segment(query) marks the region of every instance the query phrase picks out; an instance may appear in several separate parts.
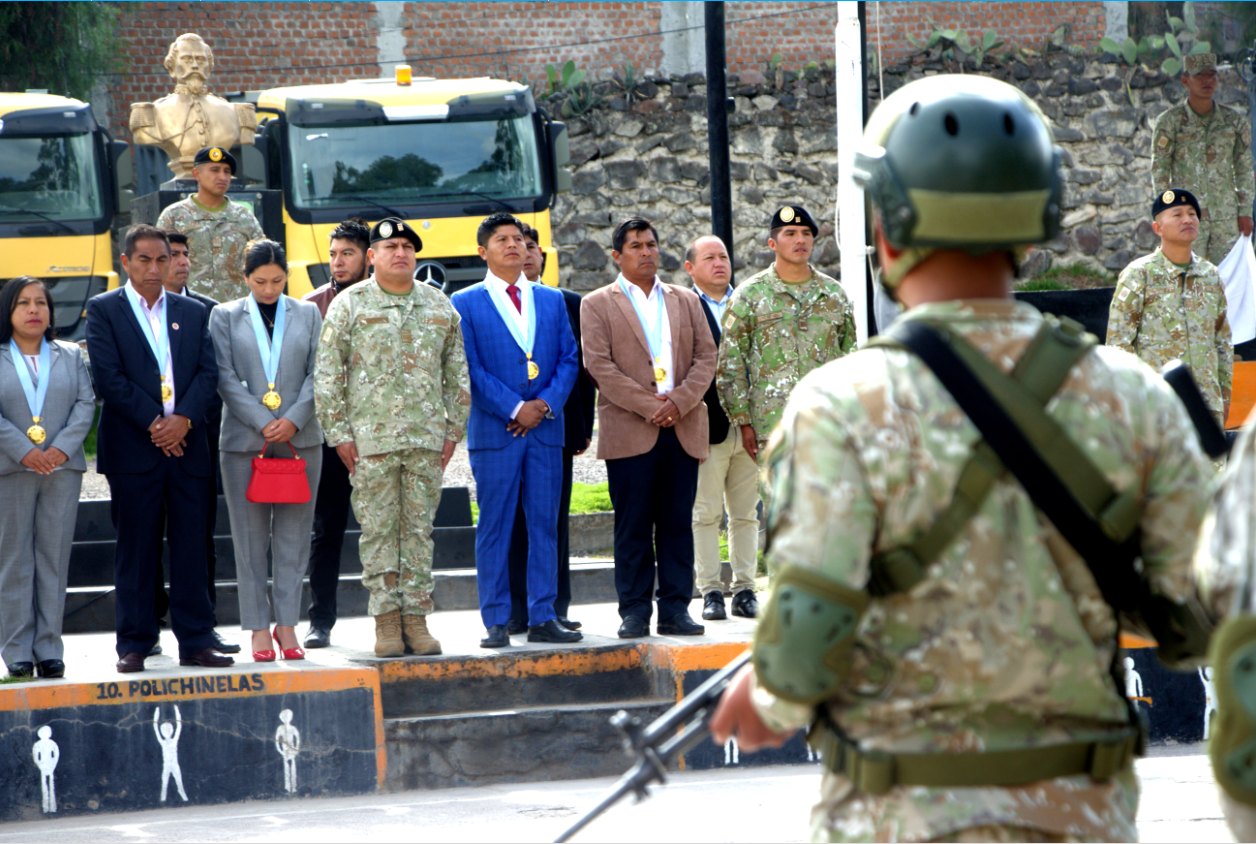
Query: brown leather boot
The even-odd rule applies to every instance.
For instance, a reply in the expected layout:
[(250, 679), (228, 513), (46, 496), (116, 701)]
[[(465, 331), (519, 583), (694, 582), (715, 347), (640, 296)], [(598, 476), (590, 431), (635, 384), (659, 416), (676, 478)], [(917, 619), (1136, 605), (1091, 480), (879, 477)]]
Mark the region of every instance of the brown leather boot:
[(375, 616), (376, 632), (375, 654), (379, 657), (399, 657), (404, 655), (405, 648), (402, 636), (402, 622), (400, 610), (395, 610)]
[(441, 643), (428, 632), (425, 615), (405, 614), (402, 618), (402, 633), (406, 649), (411, 653), (417, 655), (437, 655), (441, 653)]

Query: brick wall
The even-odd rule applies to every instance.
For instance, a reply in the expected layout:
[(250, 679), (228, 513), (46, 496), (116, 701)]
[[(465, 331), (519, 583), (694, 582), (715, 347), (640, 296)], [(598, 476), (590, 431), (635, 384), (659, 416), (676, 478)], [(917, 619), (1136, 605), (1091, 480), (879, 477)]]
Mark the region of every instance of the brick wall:
[[(181, 3), (122, 4), (118, 48), (127, 58), (128, 68), (107, 80), (114, 135), (129, 139), (126, 124), (131, 102), (152, 100), (169, 92), (172, 84), (160, 63), (170, 42), (181, 32), (198, 32), (214, 49), (216, 66), (210, 83), (215, 92), (378, 75), (378, 63), (408, 59), (418, 75), (490, 75), (537, 81), (545, 79), (545, 66), (571, 60), (597, 81), (632, 64), (639, 77), (662, 67), (664, 38), (660, 3), (602, 2), (570, 3), (406, 3), (399, 17), (405, 55), (378, 55), (376, 6), (366, 3)], [(1103, 32), (1103, 10), (1100, 2), (947, 3), (929, 2), (881, 2), (868, 5), (869, 53), (879, 52), (886, 67), (899, 62), (917, 51), (905, 35), (924, 40), (935, 27), (963, 26), (974, 37), (990, 28), (1006, 41), (1032, 48), (1040, 46), (1060, 22), (1070, 25), (1069, 43), (1093, 46)], [(762, 71), (777, 53), (785, 70), (797, 70), (807, 63), (831, 60), (837, 11), (832, 3), (731, 2), (725, 7), (727, 56), (730, 72)], [(702, 41), (700, 28), (691, 37)]]

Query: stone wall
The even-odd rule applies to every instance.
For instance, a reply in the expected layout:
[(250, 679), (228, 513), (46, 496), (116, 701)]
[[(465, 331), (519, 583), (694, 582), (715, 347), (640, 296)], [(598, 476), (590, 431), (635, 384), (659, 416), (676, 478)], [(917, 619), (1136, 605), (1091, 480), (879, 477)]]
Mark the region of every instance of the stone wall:
[[(555, 239), (560, 249), (564, 284), (584, 291), (608, 282), (616, 272), (608, 254), (613, 223), (633, 213), (651, 218), (659, 228), (665, 278), (684, 280), (681, 263), (687, 242), (711, 230), (704, 77), (693, 75), (642, 83), (630, 98), (611, 84), (600, 86), (605, 102), (584, 115), (569, 119), (575, 189), (559, 198), (554, 211)], [(1031, 276), (1055, 264), (1079, 261), (1115, 272), (1156, 244), (1149, 224), (1151, 126), (1156, 115), (1185, 96), (1179, 80), (1100, 59), (1055, 51), (1028, 63), (984, 67), (982, 72), (1015, 84), (1036, 100), (1054, 123), (1058, 142), (1064, 151), (1065, 224), (1061, 238), (1033, 254), (1025, 270)], [(822, 226), (814, 261), (826, 272), (837, 274), (838, 245), (834, 239), (837, 168), (833, 80), (827, 71), (796, 73), (778, 71), (772, 78), (750, 71), (728, 78), (735, 109), (730, 115), (734, 266), (742, 277), (770, 262), (766, 225), (775, 207), (794, 202), (806, 205)], [(959, 69), (921, 58), (887, 71), (882, 76), (887, 94), (916, 77)], [(1246, 85), (1233, 70), (1222, 69), (1218, 101), (1247, 113)], [(879, 77), (868, 80), (871, 103), (879, 101)]]

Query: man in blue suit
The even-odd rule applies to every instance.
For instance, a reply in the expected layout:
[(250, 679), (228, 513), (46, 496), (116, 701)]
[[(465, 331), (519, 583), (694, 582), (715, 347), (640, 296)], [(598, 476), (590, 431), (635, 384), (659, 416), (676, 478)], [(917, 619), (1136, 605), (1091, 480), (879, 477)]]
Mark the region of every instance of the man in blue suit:
[(122, 260), (129, 284), (90, 299), (87, 311), (87, 344), (97, 393), (103, 403), (98, 427), (97, 468), (110, 482), (111, 513), (117, 537), (115, 559), (117, 671), (127, 674), (144, 670), (144, 659), (159, 639), (153, 584), (161, 562), (163, 522), (170, 547), (170, 622), (179, 644), (180, 665), (229, 666), (233, 660), (214, 651), (213, 613), (207, 589), (204, 518), (210, 463), (205, 420), (217, 387), (218, 370), (208, 330), (208, 311), (200, 304), (165, 292), (162, 285), (170, 263), (169, 242), (161, 229), (137, 224), (126, 232)]
[(556, 540), (564, 438), (563, 407), (578, 372), (578, 354), (560, 292), (530, 282), (521, 274), (526, 251), (522, 223), (510, 214), (496, 213), (486, 218), (477, 229), (478, 251), (489, 267), (485, 280), (454, 295), (451, 300), (460, 316), (473, 396), (466, 440), (480, 508), (476, 537), (477, 581), (482, 617), (487, 633), (480, 646), (492, 649), (509, 645), (510, 602), (507, 560), (517, 505), (522, 501), (528, 533), (528, 642), (578, 642), (583, 635), (560, 626), (556, 619), (557, 557)]

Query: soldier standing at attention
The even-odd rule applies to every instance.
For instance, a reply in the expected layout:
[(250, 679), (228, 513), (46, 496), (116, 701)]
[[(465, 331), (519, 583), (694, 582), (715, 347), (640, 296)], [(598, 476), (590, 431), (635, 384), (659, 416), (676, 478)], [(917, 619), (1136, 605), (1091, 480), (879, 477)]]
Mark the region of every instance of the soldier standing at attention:
[(428, 631), (425, 618), (432, 610), (432, 520), (440, 500), (443, 472), (465, 430), (470, 405), (469, 378), (457, 313), (444, 295), (427, 285), (414, 283), (417, 252), (423, 247), (419, 235), (400, 218), (386, 218), (371, 228), (368, 255), (375, 275), (341, 292), (330, 304), (320, 338), (315, 379), (315, 400), (327, 443), (334, 447), (351, 476), (353, 509), (362, 529), (359, 545), (364, 585), (370, 594), (368, 612), (376, 621), (375, 655), (386, 657), (440, 654), (440, 644)]
[(157, 222), (157, 228), (187, 235), (191, 268), (187, 288), (220, 302), (231, 301), (248, 294), (243, 272), (245, 247), (249, 241), (265, 237), (260, 224), (248, 207), (230, 200), (226, 195), (237, 169), (236, 159), (224, 147), (210, 146), (196, 152), (192, 174), (198, 185), (197, 193), (162, 210)]
[(1187, 100), (1162, 112), (1154, 121), (1152, 147), (1152, 188), (1158, 194), (1178, 186), (1194, 193), (1201, 205), (1199, 235), (1195, 245), (1196, 252), (1215, 264), (1219, 264), (1232, 247), (1238, 235), (1252, 235), (1253, 169), (1250, 127), (1246, 116), (1213, 102), (1218, 83), (1215, 53), (1185, 56), (1181, 81), (1188, 91)]
[[(1135, 841), (1137, 728), (1111, 669), (1118, 649), (1118, 619), (1089, 571), (1114, 559), (1083, 559), (1070, 543), (1077, 525), (1060, 530), (1036, 506), (1043, 484), (1023, 485), (1005, 470), (996, 452), (925, 360), (904, 346), (882, 341), (811, 373), (794, 390), (765, 457), (773, 504), (769, 512), (768, 553), (776, 573), (753, 642), (753, 663), (734, 678), (711, 725), (717, 743), (735, 734), (743, 750), (779, 743), (808, 723), (825, 765), (819, 803), (812, 814), (815, 841)], [(1011, 383), (1016, 418), (1066, 432), (1052, 441), (1091, 469), (1084, 490), (1112, 487), (1130, 505), (1124, 527), (1141, 531), (1142, 570), (1130, 559), (1121, 576), (1146, 598), (1130, 609), (1155, 629), (1161, 657), (1179, 666), (1202, 658), (1208, 633), (1192, 568), (1193, 542), (1207, 506), (1208, 466), (1182, 404), (1160, 378), (1140, 361), (1012, 299), (1012, 285), (1025, 245), (1050, 241), (1060, 229), (1060, 155), (1044, 116), (1024, 94), (1005, 83), (974, 75), (941, 75), (906, 84), (877, 107), (868, 124), (852, 175), (870, 197), (883, 282), (907, 309), (890, 335), (914, 340), (932, 334), (967, 365), (948, 369), (964, 382)], [(922, 540), (942, 525), (950, 536), (926, 552)], [(1167, 645), (1175, 624), (1194, 637)]]
[(1161, 246), (1154, 252), (1134, 261), (1120, 273), (1110, 307), (1106, 344), (1133, 353), (1157, 370), (1173, 359), (1183, 360), (1189, 367), (1208, 405), (1222, 426), (1229, 407), (1232, 381), (1233, 347), (1227, 316), (1224, 288), (1216, 267), (1192, 251), (1192, 243), (1198, 243), (1200, 205), (1193, 194), (1183, 189), (1169, 188), (1158, 194), (1152, 205), (1153, 231), (1161, 240)]
[(824, 363), (847, 353), (855, 346), (856, 334), (852, 307), (838, 280), (817, 271), (809, 262), (818, 228), (810, 214), (800, 206), (782, 206), (771, 218), (768, 246), (776, 255), (773, 265), (743, 281), (732, 293), (723, 316), (716, 375), (717, 395), (726, 415), (739, 430), (744, 449), (755, 460), (779, 418), (792, 388), (805, 374)]

